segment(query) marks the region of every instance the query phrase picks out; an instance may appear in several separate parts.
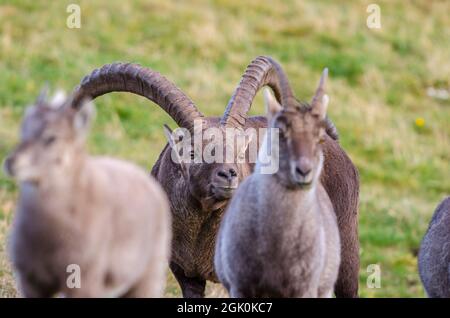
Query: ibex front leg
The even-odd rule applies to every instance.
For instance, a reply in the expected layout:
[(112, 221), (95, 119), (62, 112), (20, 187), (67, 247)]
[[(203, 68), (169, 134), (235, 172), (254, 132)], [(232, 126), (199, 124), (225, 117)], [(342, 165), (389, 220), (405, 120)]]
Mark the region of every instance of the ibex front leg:
[(185, 274), (183, 269), (175, 263), (171, 262), (170, 264), (170, 268), (181, 288), (182, 292), (184, 298), (203, 298), (205, 294), (206, 280), (202, 278), (196, 277), (187, 277)]

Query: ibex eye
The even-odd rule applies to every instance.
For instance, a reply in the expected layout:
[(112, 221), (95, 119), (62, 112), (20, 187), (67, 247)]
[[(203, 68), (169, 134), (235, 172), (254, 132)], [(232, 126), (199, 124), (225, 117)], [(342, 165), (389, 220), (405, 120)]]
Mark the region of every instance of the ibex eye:
[(50, 137), (46, 137), (44, 140), (44, 144), (45, 146), (49, 146), (50, 145), (56, 141), (56, 137), (54, 136), (48, 136)]

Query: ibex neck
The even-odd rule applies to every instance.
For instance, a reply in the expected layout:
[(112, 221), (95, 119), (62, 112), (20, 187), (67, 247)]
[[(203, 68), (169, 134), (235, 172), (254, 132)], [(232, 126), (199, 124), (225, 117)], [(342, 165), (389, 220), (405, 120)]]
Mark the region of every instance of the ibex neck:
[(89, 172), (85, 168), (90, 157), (83, 151), (81, 151), (76, 154), (76, 158), (71, 158), (71, 164), (66, 164), (62, 163), (61, 166), (49, 166), (43, 178), (35, 185), (37, 190), (40, 192), (52, 192), (56, 194), (64, 194), (74, 188), (74, 185), (78, 184), (88, 176)]
[(282, 184), (276, 175), (259, 175), (258, 178), (260, 178), (259, 196), (262, 200), (276, 202), (276, 205), (279, 207), (275, 213), (291, 213), (309, 215), (316, 212), (317, 202), (317, 187), (319, 186), (318, 181), (314, 181), (310, 188), (306, 189), (298, 187), (299, 188), (289, 188)]

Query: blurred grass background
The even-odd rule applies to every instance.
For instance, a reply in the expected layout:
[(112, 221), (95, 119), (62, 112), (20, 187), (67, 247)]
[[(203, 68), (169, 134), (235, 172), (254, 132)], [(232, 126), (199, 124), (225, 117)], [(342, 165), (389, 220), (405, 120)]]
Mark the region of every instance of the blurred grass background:
[[(427, 87), (450, 89), (450, 1), (376, 1), (381, 9), (382, 29), (368, 29), (366, 8), (372, 1), (284, 1), (238, 0), (196, 1), (66, 1), (0, 0), (0, 159), (4, 158), (17, 141), (19, 123), (25, 106), (33, 102), (45, 81), (54, 88), (73, 89), (85, 75), (101, 65), (115, 61), (137, 62), (161, 72), (188, 94), (206, 115), (221, 115), (247, 64), (258, 55), (271, 55), (282, 63), (290, 78), (298, 97), (309, 100), (324, 66), (330, 69), (328, 89), (331, 100), (329, 113), (339, 130), (342, 145), (359, 169), (361, 178), (360, 229), (361, 252), (360, 293), (362, 297), (424, 297), (417, 271), (416, 258), (418, 247), (434, 209), (443, 197), (450, 194), (450, 103), (448, 99), (438, 100), (427, 95)], [(101, 97), (96, 101), (98, 116), (89, 140), (91, 151), (96, 154), (107, 154), (133, 161), (150, 170), (165, 143), (162, 131), (162, 123), (174, 124), (163, 111), (145, 99), (130, 94), (118, 93)], [(17, 185), (0, 175), (0, 297), (17, 297), (5, 247), (17, 196)], [(81, 29), (66, 28), (66, 6), (72, 2), (81, 5)], [(366, 286), (368, 264), (379, 264), (381, 268), (381, 289), (371, 289)], [(169, 273), (166, 296), (180, 296), (180, 290)], [(258, 96), (252, 108), (252, 114), (263, 114), (262, 98)], [(224, 295), (218, 285), (208, 285), (208, 296)]]

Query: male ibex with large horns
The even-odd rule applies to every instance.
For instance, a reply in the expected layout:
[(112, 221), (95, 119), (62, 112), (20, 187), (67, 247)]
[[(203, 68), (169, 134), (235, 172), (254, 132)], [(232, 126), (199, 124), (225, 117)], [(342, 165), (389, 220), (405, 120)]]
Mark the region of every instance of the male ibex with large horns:
[[(213, 264), (216, 236), (225, 207), (239, 183), (253, 171), (254, 163), (247, 161), (243, 163), (177, 163), (172, 160), (172, 149), (178, 141), (166, 130), (170, 143), (164, 148), (152, 170), (152, 174), (162, 185), (168, 194), (173, 216), (173, 241), (170, 267), (181, 287), (184, 297), (203, 297), (207, 280), (217, 282)], [(202, 120), (204, 130), (213, 127), (223, 130), (229, 127), (246, 129), (267, 127), (267, 119), (262, 116), (247, 117), (247, 113), (259, 89), (266, 85), (272, 88), (277, 99), (280, 101), (281, 91), (286, 82), (286, 77), (279, 64), (269, 57), (257, 57), (247, 68), (222, 117), (205, 117), (184, 93), (159, 73), (135, 64), (114, 63), (106, 65), (87, 76), (75, 92), (74, 107), (79, 107), (81, 99), (88, 97), (92, 99), (107, 93), (117, 91), (125, 91), (146, 97), (160, 106), (172, 117), (179, 126), (194, 133), (194, 120)], [(327, 120), (327, 136), (323, 145), (325, 158), (322, 182), (330, 197), (337, 215), (342, 243), (342, 264), (335, 290), (337, 297), (356, 297), (358, 288), (359, 248), (357, 225), (359, 182), (357, 170), (337, 141), (337, 132), (331, 121)], [(235, 151), (236, 155), (242, 154), (246, 146)], [(227, 144), (221, 141), (220, 145), (225, 149)], [(203, 141), (209, 144), (213, 141)]]

